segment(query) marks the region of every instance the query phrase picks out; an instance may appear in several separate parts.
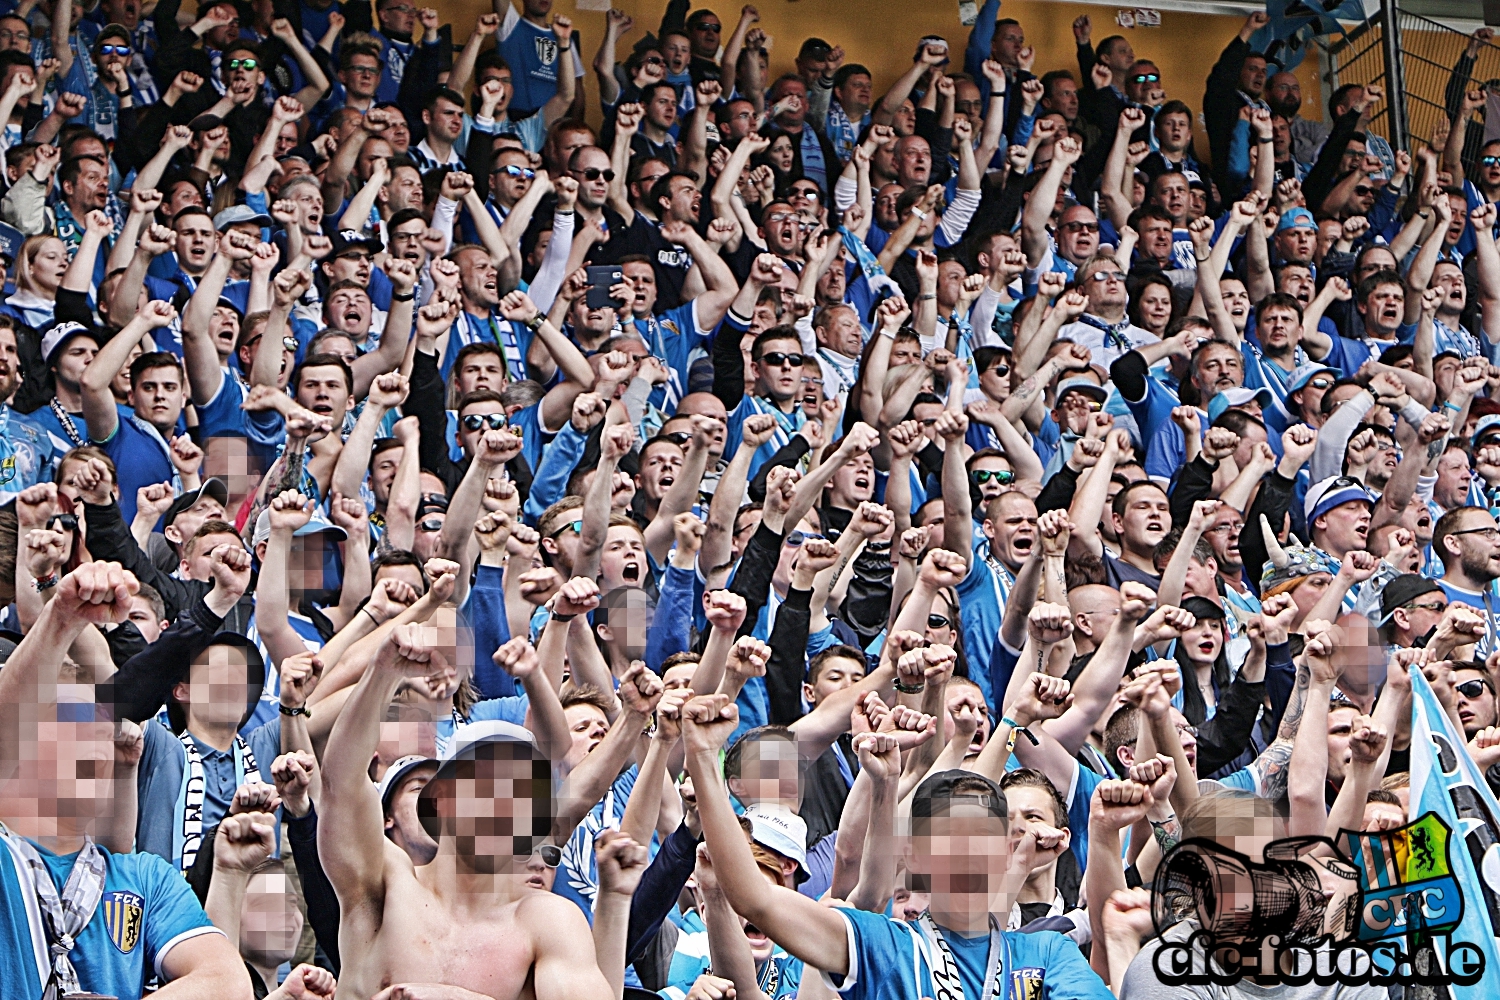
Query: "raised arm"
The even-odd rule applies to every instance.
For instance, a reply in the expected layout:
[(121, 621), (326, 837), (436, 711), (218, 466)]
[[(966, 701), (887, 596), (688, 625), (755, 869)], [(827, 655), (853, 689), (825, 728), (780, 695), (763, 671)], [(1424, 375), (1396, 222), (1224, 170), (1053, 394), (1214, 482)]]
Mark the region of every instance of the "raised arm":
[(154, 300), (130, 320), (122, 330), (102, 346), (92, 362), (86, 367), (81, 382), (84, 413), (91, 440), (100, 443), (108, 442), (118, 429), (119, 418), (110, 384), (122, 369), (131, 349), (153, 330), (166, 326), (176, 317), (176, 311), (169, 302)]

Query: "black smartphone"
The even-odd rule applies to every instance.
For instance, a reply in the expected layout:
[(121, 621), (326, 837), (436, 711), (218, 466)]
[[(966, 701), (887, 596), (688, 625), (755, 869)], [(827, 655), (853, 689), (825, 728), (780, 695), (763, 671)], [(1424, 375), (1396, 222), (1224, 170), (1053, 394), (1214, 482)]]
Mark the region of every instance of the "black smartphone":
[(588, 289), (586, 301), (588, 308), (596, 310), (608, 307), (619, 309), (625, 307), (625, 302), (612, 298), (610, 294), (610, 289), (623, 281), (623, 271), (618, 265), (593, 265), (585, 268), (588, 281)]

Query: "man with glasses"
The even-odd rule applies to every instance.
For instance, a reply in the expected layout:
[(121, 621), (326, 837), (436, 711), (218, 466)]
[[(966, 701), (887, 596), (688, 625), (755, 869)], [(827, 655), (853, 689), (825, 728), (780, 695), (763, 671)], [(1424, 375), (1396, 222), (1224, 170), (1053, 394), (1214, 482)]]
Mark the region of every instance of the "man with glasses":
[(1129, 299), (1124, 273), (1112, 256), (1096, 254), (1085, 262), (1078, 270), (1078, 282), (1088, 301), (1087, 310), (1078, 321), (1066, 325), (1059, 331), (1058, 338), (1070, 340), (1089, 348), (1095, 363), (1108, 366), (1130, 349), (1157, 342), (1158, 337), (1132, 324), (1127, 313)]
[(1444, 575), (1438, 582), (1451, 603), (1462, 603), (1482, 613), (1485, 619), (1485, 636), (1475, 647), (1475, 658), (1481, 659), (1500, 648), (1500, 585), (1500, 530), (1492, 514), (1485, 508), (1464, 505), (1442, 515), (1435, 527), (1433, 545), (1444, 566)]
[[(1080, 267), (1094, 255), (1099, 245), (1099, 219), (1089, 207), (1079, 204), (1058, 208), (1059, 195), (1063, 193), (1069, 171), (1082, 155), (1082, 147), (1075, 139), (1054, 143), (1053, 158), (1028, 197), (1023, 217), (1022, 246), (1026, 254), (1027, 271), (1025, 279), (1028, 286), (1034, 286), (1041, 273), (1058, 271), (1071, 281)], [(1048, 232), (1055, 216), (1057, 220), (1055, 234)]]
[(378, 93), (384, 67), (377, 46), (371, 43), (344, 44), (341, 51), (337, 85), (331, 92), (328, 99), (333, 107), (348, 107), (364, 112), (371, 110), (379, 98)]
[(1444, 616), (1451, 601), (1439, 581), (1412, 572), (1395, 577), (1381, 591), (1381, 617), (1378, 623), (1382, 642), (1396, 648), (1408, 648), (1425, 645), (1433, 630)]
[(1459, 717), (1466, 738), (1471, 739), (1482, 730), (1500, 724), (1500, 713), (1493, 681), (1484, 663), (1472, 662), (1454, 664), (1455, 709)]

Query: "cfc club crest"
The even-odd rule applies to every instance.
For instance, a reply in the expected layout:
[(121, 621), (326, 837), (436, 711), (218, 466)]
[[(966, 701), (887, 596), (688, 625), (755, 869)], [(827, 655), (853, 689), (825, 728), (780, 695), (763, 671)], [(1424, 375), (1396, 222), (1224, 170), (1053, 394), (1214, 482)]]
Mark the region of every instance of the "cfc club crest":
[(550, 34), (535, 37), (535, 46), (536, 54), (541, 64), (545, 66), (552, 66), (558, 57), (558, 45), (554, 36)]
[(127, 891), (112, 891), (104, 894), (101, 905), (109, 937), (121, 953), (128, 954), (133, 951), (139, 940), (143, 921), (143, 897)]

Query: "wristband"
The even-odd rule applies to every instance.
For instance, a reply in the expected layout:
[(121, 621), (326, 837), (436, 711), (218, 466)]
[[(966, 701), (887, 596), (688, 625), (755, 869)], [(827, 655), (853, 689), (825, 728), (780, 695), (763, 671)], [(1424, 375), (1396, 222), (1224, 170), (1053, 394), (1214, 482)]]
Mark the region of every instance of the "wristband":
[(546, 317), (539, 312), (530, 320), (526, 321), (524, 325), (529, 329), (533, 331), (539, 330), (543, 323), (546, 322)]
[(403, 302), (412, 301), (416, 298), (415, 291), (402, 294), (393, 293), (390, 299), (394, 302)]
[(935, 300), (936, 296), (935, 293), (925, 293), (918, 296), (918, 301), (931, 300)]
[(294, 708), (290, 708), (284, 705), (279, 704), (278, 709), (281, 715), (288, 716), (304, 716), (309, 719), (312, 717), (310, 712), (305, 706), (301, 706)]
[(1444, 401), (1443, 407), (1457, 413), (1462, 412), (1462, 407), (1456, 405), (1450, 401)]
[(919, 218), (919, 220), (924, 221), (928, 220), (929, 214), (918, 208), (912, 207), (912, 214)]
[(917, 685), (905, 685), (899, 679), (894, 682), (895, 691), (906, 694), (918, 694), (923, 692), (926, 686), (925, 682)]
[(34, 581), (35, 589), (39, 593), (52, 588), (58, 584), (59, 580), (58, 573), (54, 573), (43, 579)]
[(571, 622), (578, 615), (574, 614), (562, 615), (554, 613), (551, 617), (551, 621), (563, 623)]
[(1256, 144), (1268, 144), (1274, 141), (1274, 137), (1256, 137)]

